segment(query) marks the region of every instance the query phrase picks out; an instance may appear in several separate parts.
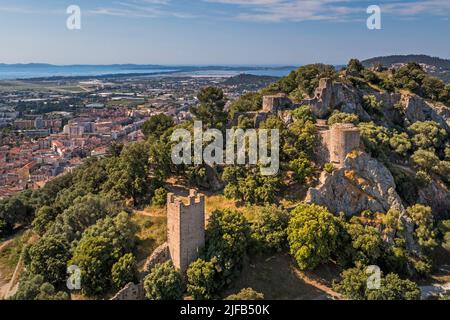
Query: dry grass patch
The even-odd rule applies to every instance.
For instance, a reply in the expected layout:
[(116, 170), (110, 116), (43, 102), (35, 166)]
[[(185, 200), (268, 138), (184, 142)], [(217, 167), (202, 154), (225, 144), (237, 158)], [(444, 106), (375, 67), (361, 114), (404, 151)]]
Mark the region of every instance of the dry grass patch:
[(327, 295), (322, 291), (307, 283), (302, 279), (294, 262), (288, 254), (278, 254), (271, 256), (263, 256), (253, 257), (244, 261), (244, 267), (240, 275), (234, 282), (231, 287), (224, 292), (223, 297), (236, 293), (245, 288), (251, 288), (264, 294), (265, 299), (270, 300), (309, 300), (326, 299)]
[(136, 258), (140, 267), (142, 267), (147, 257), (150, 256), (155, 249), (162, 244), (167, 241), (167, 220), (166, 216), (147, 216), (139, 214), (135, 214), (132, 216), (132, 220), (136, 225), (138, 229), (136, 234), (138, 241), (136, 251)]

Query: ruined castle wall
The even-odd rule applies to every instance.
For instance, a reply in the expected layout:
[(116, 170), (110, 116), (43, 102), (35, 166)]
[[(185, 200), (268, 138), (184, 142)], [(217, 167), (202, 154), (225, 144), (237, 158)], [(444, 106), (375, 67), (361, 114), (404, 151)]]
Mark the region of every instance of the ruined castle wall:
[(163, 263), (170, 260), (170, 255), (168, 243), (166, 242), (154, 250), (153, 252), (147, 259), (144, 266), (144, 271), (140, 273), (139, 278), (139, 284), (129, 283), (123, 288), (113, 297), (109, 300), (145, 300), (145, 292), (143, 284), (144, 279), (157, 264)]
[(315, 148), (316, 162), (322, 165), (331, 161), (330, 158), (330, 130), (320, 130), (322, 131), (318, 131), (319, 138)]
[(290, 108), (292, 104), (291, 100), (284, 94), (279, 94), (277, 95), (263, 96), (263, 112), (272, 113), (276, 113), (279, 111)]
[(170, 260), (170, 255), (169, 246), (167, 242), (155, 249), (151, 256), (147, 258), (147, 259), (144, 266), (144, 271), (142, 275), (141, 274), (141, 278), (143, 278), (158, 264), (164, 263)]
[(131, 300), (144, 300), (145, 298), (145, 294), (144, 290), (143, 285), (142, 283), (137, 284), (131, 283), (129, 283), (122, 289), (112, 298), (110, 300), (118, 301), (120, 300), (124, 301)]

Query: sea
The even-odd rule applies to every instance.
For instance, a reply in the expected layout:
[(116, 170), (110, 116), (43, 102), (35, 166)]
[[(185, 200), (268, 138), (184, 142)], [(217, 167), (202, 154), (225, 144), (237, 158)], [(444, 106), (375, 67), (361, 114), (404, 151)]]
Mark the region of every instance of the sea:
[(291, 66), (189, 66), (173, 66), (151, 65), (60, 65), (38, 64), (0, 64), (0, 80), (36, 79), (55, 78), (80, 78), (134, 75), (142, 75), (153, 76), (160, 75), (204, 77), (212, 76), (223, 77), (229, 77), (244, 73), (255, 75), (281, 77), (286, 75), (296, 68)]

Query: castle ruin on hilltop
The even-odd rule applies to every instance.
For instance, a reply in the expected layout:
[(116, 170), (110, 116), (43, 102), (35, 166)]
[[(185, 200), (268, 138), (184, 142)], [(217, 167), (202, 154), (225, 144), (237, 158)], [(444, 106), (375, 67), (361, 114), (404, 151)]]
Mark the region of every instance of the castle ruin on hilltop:
[[(328, 162), (333, 163), (337, 168), (341, 168), (344, 164), (346, 156), (352, 151), (361, 147), (361, 138), (359, 129), (355, 125), (346, 123), (342, 124), (336, 124), (330, 127), (327, 125), (326, 120), (318, 120), (317, 121), (318, 134), (320, 138), (319, 148), (316, 151), (318, 162), (322, 164)], [(292, 121), (287, 111), (297, 108), (299, 105), (292, 102), (286, 94), (280, 93), (281, 94), (263, 96), (263, 106), (261, 111), (255, 112), (249, 112), (237, 113), (237, 116), (243, 115), (253, 119), (256, 125), (265, 120), (268, 116), (273, 115), (277, 116), (288, 122)], [(319, 101), (322, 97), (320, 93), (328, 86), (330, 86), (331, 79), (321, 79), (319, 87), (316, 91), (316, 95), (311, 99), (303, 100), (304, 105), (308, 105), (312, 108), (315, 102)]]
[(204, 195), (198, 193), (194, 190), (190, 190), (187, 204), (183, 203), (180, 199), (175, 197), (173, 193), (168, 194), (167, 205), (167, 221), (168, 243), (170, 255), (172, 261), (176, 269), (183, 273), (187, 270), (188, 266), (199, 257), (199, 253), (205, 244), (205, 199)]

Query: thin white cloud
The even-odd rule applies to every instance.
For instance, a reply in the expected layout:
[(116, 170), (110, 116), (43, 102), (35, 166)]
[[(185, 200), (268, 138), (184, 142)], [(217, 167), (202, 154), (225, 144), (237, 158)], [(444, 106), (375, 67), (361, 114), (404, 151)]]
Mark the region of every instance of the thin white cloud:
[[(378, 4), (371, 0), (362, 0), (358, 1), (342, 0), (202, 0), (205, 2), (235, 6), (239, 8), (241, 12), (235, 17), (241, 20), (273, 22), (286, 21), (299, 21), (326, 20), (341, 21), (359, 19), (366, 14), (366, 8), (372, 4)], [(394, 16), (407, 17), (412, 17), (423, 14), (427, 14), (443, 16), (448, 16), (450, 12), (450, 0), (421, 0), (417, 1), (407, 0), (385, 0), (383, 1), (378, 1), (384, 13)]]
[(171, 0), (133, 0), (129, 1), (114, 2), (114, 6), (96, 8), (88, 12), (92, 14), (103, 15), (117, 16), (130, 17), (153, 18), (169, 16), (186, 19), (196, 17), (192, 13), (186, 12), (180, 12), (173, 10), (170, 5), (172, 4)]

